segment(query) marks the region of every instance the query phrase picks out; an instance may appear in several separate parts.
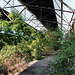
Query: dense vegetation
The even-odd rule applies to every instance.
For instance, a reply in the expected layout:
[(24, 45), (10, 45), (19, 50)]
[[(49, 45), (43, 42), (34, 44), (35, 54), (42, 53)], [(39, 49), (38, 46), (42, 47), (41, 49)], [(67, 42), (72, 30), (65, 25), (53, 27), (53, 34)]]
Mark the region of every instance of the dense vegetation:
[[(61, 38), (60, 32), (58, 36), (58, 34), (59, 30), (54, 31), (50, 31), (50, 30), (46, 32), (42, 32), (37, 30), (30, 26), (26, 23), (24, 22), (25, 18), (26, 17), (24, 17), (21, 15), (20, 15), (16, 18), (16, 15), (18, 14), (18, 11), (16, 10), (14, 11), (12, 11), (9, 15), (9, 17), (13, 19), (14, 18), (15, 18), (14, 22), (0, 19), (0, 60), (2, 60), (1, 63), (7, 62), (8, 61), (14, 57), (16, 58), (17, 56), (15, 55), (19, 55), (21, 57), (19, 58), (24, 58), (26, 62), (27, 61), (30, 61), (36, 59), (40, 59), (42, 58), (42, 54), (45, 53), (50, 52), (50, 51), (55, 49), (56, 51), (59, 47), (55, 45), (59, 42), (56, 41), (60, 39), (58, 38)], [(2, 15), (0, 12), (0, 16)], [(13, 61), (15, 60), (14, 58)]]
[[(18, 11), (16, 10), (14, 11), (12, 11), (9, 15), (10, 18), (15, 19), (14, 22), (0, 19), (0, 66), (5, 66), (6, 65), (4, 64), (9, 62), (9, 64), (12, 60), (13, 64), (16, 60), (16, 58), (24, 59), (25, 62), (33, 60), (40, 59), (42, 58), (43, 53), (48, 53), (54, 50), (56, 50), (60, 49), (61, 45), (59, 42), (59, 40), (61, 40), (63, 35), (61, 31), (58, 29), (55, 30), (57, 31), (53, 31), (49, 30), (45, 32), (42, 32), (37, 30), (30, 26), (26, 23), (24, 21), (25, 19), (26, 18), (21, 15), (18, 15), (20, 16), (16, 18), (16, 16), (18, 13)], [(4, 68), (0, 67), (1, 72), (2, 70)], [(0, 16), (2, 15), (0, 12)]]
[(60, 40), (59, 43), (61, 44), (61, 48), (60, 49), (58, 52), (55, 57), (55, 62), (49, 64), (50, 68), (52, 65), (53, 69), (52, 75), (75, 75), (75, 43), (71, 38), (74, 36), (71, 37), (65, 39), (67, 40)]
[[(8, 62), (10, 63), (12, 59), (12, 62), (15, 62), (16, 60), (16, 58), (24, 59), (25, 62), (34, 60), (38, 59), (42, 59), (42, 55), (45, 53), (48, 53), (54, 50), (58, 50), (58, 52), (55, 57), (55, 62), (49, 64), (50, 68), (52, 65), (53, 69), (52, 75), (74, 75), (75, 73), (75, 47), (74, 36), (69, 37), (67, 36), (66, 35), (66, 39), (62, 39), (63, 37), (63, 36), (62, 32), (58, 29), (57, 29), (54, 31), (49, 30), (45, 32), (43, 32), (39, 31), (34, 28), (30, 26), (26, 23), (24, 21), (25, 19), (26, 18), (21, 15), (19, 15), (19, 17), (16, 18), (16, 15), (18, 14), (18, 11), (16, 10), (14, 11), (12, 11), (9, 15), (9, 17), (13, 19), (15, 18), (17, 19), (14, 20), (14, 22), (0, 19), (0, 70), (1, 72), (4, 68), (2, 67), (5, 66), (5, 63)], [(0, 14), (0, 18), (2, 16), (1, 12)]]

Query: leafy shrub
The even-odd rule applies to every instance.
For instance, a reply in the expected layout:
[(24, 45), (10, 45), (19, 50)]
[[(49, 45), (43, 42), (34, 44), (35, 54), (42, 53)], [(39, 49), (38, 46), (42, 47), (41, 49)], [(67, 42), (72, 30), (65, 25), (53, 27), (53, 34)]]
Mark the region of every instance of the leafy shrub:
[(2, 61), (3, 62), (9, 61), (9, 59), (13, 59), (14, 62), (14, 57), (17, 58), (15, 56), (16, 54), (20, 56), (20, 58), (24, 58), (26, 62), (27, 61), (30, 60), (31, 56), (31, 50), (30, 50), (28, 46), (27, 48), (26, 42), (24, 43), (17, 43), (19, 44), (15, 46), (15, 45), (12, 46), (8, 45), (4, 46), (0, 52), (0, 58)]
[(4, 44), (3, 40), (0, 40), (0, 50), (3, 48)]
[(45, 37), (45, 42), (44, 40), (45, 44), (46, 45), (44, 45), (46, 49), (44, 50), (50, 50), (48, 51), (52, 50), (56, 50), (60, 49), (61, 45), (60, 42), (62, 38), (63, 34), (62, 33), (59, 29), (56, 29), (56, 31), (50, 31), (52, 30), (47, 31)]
[[(0, 32), (3, 31), (5, 32), (2, 34), (1, 33), (0, 39), (1, 39), (8, 44), (6, 45), (2, 48), (0, 52), (0, 57), (1, 55), (0, 59), (4, 61), (1, 63), (8, 61), (10, 60), (8, 59), (13, 59), (13, 61), (15, 60), (16, 56), (15, 56), (16, 54), (20, 56), (20, 58), (24, 58), (27, 62), (28, 61), (35, 59), (40, 59), (42, 58), (42, 54), (45, 52), (50, 52), (50, 50), (57, 49), (60, 47), (57, 47), (57, 44), (58, 38), (62, 37), (60, 36), (59, 36), (57, 31), (49, 31), (45, 33), (39, 31), (35, 32), (35, 29), (32, 27), (28, 25), (24, 22), (25, 19), (24, 18), (22, 15), (18, 15), (20, 16), (15, 19), (16, 15), (20, 14), (17, 12), (19, 11), (14, 10), (16, 11), (12, 11), (9, 15), (10, 18), (14, 18), (14, 20), (15, 18), (14, 23), (10, 21), (1, 20), (0, 23), (0, 24), (2, 28), (1, 27)], [(1, 45), (3, 46), (2, 43)], [(20, 20), (24, 20), (22, 21)]]
[(16, 53), (22, 57), (20, 58), (24, 58), (26, 60), (24, 61), (28, 61), (32, 60), (31, 52), (32, 50), (33, 49), (29, 48), (28, 42), (24, 40), (22, 42), (17, 44), (16, 49)]
[[(8, 64), (12, 65), (16, 63), (16, 62), (19, 63), (17, 62), (22, 60), (23, 62), (27, 62), (28, 60), (28, 63), (31, 59), (31, 55), (30, 50), (27, 46), (26, 43), (17, 43), (19, 44), (15, 46), (15, 45), (10, 46), (12, 45), (6, 45), (1, 49), (0, 54), (0, 74), (4, 71), (6, 73), (5, 71), (9, 72), (7, 71), (9, 70), (7, 70), (9, 66), (7, 66)], [(19, 60), (18, 61), (18, 59), (19, 59)], [(7, 68), (7, 69), (6, 70), (6, 68)]]
[(41, 41), (40, 43), (38, 38), (37, 40), (34, 40), (31, 45), (32, 51), (31, 52), (33, 59), (41, 59), (42, 57), (42, 49), (43, 49), (41, 45)]
[[(18, 15), (19, 14), (17, 10), (15, 10), (13, 11), (9, 14), (9, 17), (14, 18), (15, 19), (14, 21), (14, 23), (10, 21), (2, 20), (0, 19), (0, 34), (1, 32), (5, 32), (0, 35), (0, 39), (2, 39), (3, 41), (6, 42), (8, 45), (12, 45), (15, 44), (16, 45), (17, 43), (20, 43), (23, 37), (27, 41), (31, 38), (31, 39), (34, 39), (34, 38), (32, 38), (34, 36), (36, 35), (34, 31), (36, 30), (33, 27), (29, 26), (27, 23), (24, 22), (25, 19), (24, 18), (20, 13), (19, 17), (16, 18), (16, 15)], [(32, 34), (35, 34), (35, 35), (32, 35)], [(15, 18), (16, 18), (16, 19)], [(21, 20), (22, 20), (22, 21)]]
[(3, 63), (4, 62), (8, 60), (9, 58), (13, 58), (16, 51), (16, 46), (11, 46), (7, 45), (3, 47), (0, 52), (0, 61), (1, 59)]
[(0, 19), (2, 17), (2, 13), (0, 11)]
[(54, 46), (54, 50), (56, 50), (60, 49), (61, 46), (60, 41), (62, 40), (63, 36), (62, 30), (61, 32), (59, 29), (56, 29), (55, 36), (56, 34), (56, 38), (54, 35), (55, 39)]
[[(74, 69), (75, 61), (75, 45), (73, 45), (71, 41), (64, 41), (62, 48), (61, 49), (63, 50), (59, 50), (59, 51), (56, 56), (55, 61), (56, 62), (51, 63), (50, 66), (53, 66), (53, 75), (73, 75), (75, 72), (75, 67)], [(67, 47), (66, 48), (66, 46), (67, 46)]]

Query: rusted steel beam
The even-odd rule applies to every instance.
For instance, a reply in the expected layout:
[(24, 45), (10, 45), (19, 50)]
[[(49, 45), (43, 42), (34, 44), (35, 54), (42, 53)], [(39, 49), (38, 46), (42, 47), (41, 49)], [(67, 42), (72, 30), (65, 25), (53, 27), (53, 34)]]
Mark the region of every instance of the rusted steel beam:
[(68, 5), (64, 2), (61, 1), (63, 0), (58, 0), (61, 2), (69, 9), (74, 13), (75, 13), (75, 10), (74, 10)]

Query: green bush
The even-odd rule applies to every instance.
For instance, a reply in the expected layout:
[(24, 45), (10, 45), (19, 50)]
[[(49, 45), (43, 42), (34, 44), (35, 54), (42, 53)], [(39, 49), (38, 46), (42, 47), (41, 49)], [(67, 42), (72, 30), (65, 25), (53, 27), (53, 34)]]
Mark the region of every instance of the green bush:
[(8, 45), (4, 46), (0, 52), (0, 60), (1, 58), (2, 62), (9, 61), (9, 59), (13, 59), (14, 62), (14, 57), (17, 58), (15, 56), (16, 54), (20, 56), (20, 58), (24, 58), (26, 62), (27, 61), (30, 61), (31, 59), (31, 49), (29, 49), (28, 44), (27, 46), (26, 42), (22, 43), (18, 43), (18, 45), (14, 46), (16, 45), (10, 46), (12, 45)]
[(56, 34), (56, 38), (54, 44), (54, 50), (57, 50), (61, 48), (60, 40), (61, 41), (63, 37), (63, 35), (62, 31), (58, 30), (60, 29), (56, 29), (55, 36)]
[(62, 38), (61, 37), (58, 33), (58, 31), (48, 31), (45, 33), (44, 33), (40, 31), (35, 32), (35, 29), (27, 24), (28, 23), (23, 22), (25, 21), (25, 19), (22, 15), (18, 15), (20, 16), (16, 18), (16, 14), (17, 15), (19, 14), (17, 10), (13, 10), (15, 11), (12, 11), (9, 15), (10, 18), (14, 18), (14, 20), (15, 18), (14, 23), (10, 21), (2, 20), (0, 21), (0, 25), (1, 27), (0, 32), (4, 31), (5, 32), (1, 34), (0, 39), (1, 39), (6, 43), (8, 44), (3, 47), (3, 43), (1, 40), (0, 44), (1, 43), (0, 45), (2, 49), (1, 49), (0, 53), (1, 57), (0, 57), (1, 59), (5, 59), (4, 61), (6, 60), (14, 57), (14, 54), (18, 53), (16, 54), (20, 55), (21, 58), (25, 58), (26, 61), (36, 59), (40, 59), (42, 58), (42, 54), (46, 52), (49, 52), (54, 49), (58, 49), (57, 44), (58, 38)]
[(4, 44), (3, 40), (0, 40), (0, 50), (3, 48)]
[(38, 39), (36, 40), (35, 40), (31, 43), (31, 47), (32, 51), (31, 52), (33, 59), (41, 59), (42, 57), (42, 53), (43, 49), (41, 45), (42, 44), (40, 40)]
[(4, 61), (1, 62), (3, 62), (9, 59), (9, 58), (13, 58), (14, 55), (16, 51), (16, 46), (5, 45), (1, 50), (0, 53), (0, 59)]
[(46, 32), (45, 38), (46, 40), (45, 41), (45, 45), (44, 45), (46, 49), (44, 50), (50, 50), (48, 51), (52, 50), (56, 50), (60, 49), (61, 45), (60, 42), (62, 39), (63, 34), (62, 33), (59, 29), (56, 29), (56, 31), (52, 31), (50, 30)]
[[(61, 51), (60, 49), (55, 57), (55, 62), (48, 64), (51, 66), (53, 66), (53, 75), (73, 75), (75, 72), (75, 45), (71, 43), (73, 42), (70, 41), (64, 41), (63, 44), (62, 49), (61, 47)], [(67, 46), (67, 47), (66, 48), (66, 46)]]
[(27, 41), (23, 40), (22, 42), (17, 44), (16, 49), (16, 53), (20, 55), (22, 59), (23, 58), (26, 60), (24, 61), (28, 61), (32, 60), (32, 58), (31, 53), (32, 49), (28, 47), (30, 46)]

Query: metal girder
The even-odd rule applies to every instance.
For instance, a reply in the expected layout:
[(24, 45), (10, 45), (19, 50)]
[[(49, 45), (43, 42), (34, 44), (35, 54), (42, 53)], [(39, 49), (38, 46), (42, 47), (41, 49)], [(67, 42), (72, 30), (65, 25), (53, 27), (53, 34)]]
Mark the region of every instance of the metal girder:
[(39, 27), (37, 26), (41, 24), (40, 23), (36, 26), (37, 27)]
[(63, 19), (63, 0), (62, 0), (61, 5), (61, 29), (62, 31)]
[(26, 4), (31, 4), (35, 1), (37, 0), (33, 0), (28, 3)]
[(7, 2), (6, 0), (2, 0), (7, 3), (6, 4), (2, 9), (2, 12), (7, 16), (9, 20), (13, 22), (13, 20), (4, 12), (3, 8), (5, 8), (8, 3), (10, 6), (11, 6), (9, 3), (11, 0), (10, 0)]
[(12, 0), (9, 0), (7, 3), (3, 8), (7, 6), (7, 4), (10, 4), (8, 3)]
[[(60, 7), (57, 1), (55, 0), (54, 0), (60, 10), (61, 9), (63, 9), (63, 3), (61, 3), (61, 8)], [(61, 16), (63, 13), (63, 15), (66, 20), (65, 21), (67, 20), (68, 23), (68, 20), (63, 12), (63, 10), (61, 10)], [(58, 24), (63, 25), (68, 25), (66, 24), (62, 24), (62, 20), (61, 18), (61, 23), (58, 22)], [(60, 16), (60, 15), (59, 14), (59, 16)], [(62, 16), (62, 18), (63, 18), (63, 17)]]
[[(6, 0), (2, 0), (5, 2), (11, 6)], [(5, 8), (5, 7), (4, 6), (4, 8)]]
[[(69, 24), (70, 24), (73, 18), (74, 14), (74, 12), (72, 16)], [(69, 26), (68, 24), (68, 28), (69, 28)], [(71, 25), (70, 27), (72, 27)], [(68, 30), (69, 29), (67, 29), (67, 30)]]
[[(62, 11), (58, 9), (54, 9), (49, 7), (45, 7), (32, 5), (18, 5), (16, 6), (4, 7), (4, 9), (9, 8), (17, 7), (26, 6), (34, 7), (39, 8), (51, 10), (54, 11), (52, 10), (60, 11)], [(63, 10), (63, 12), (72, 13), (74, 12), (70, 11)]]
[[(54, 0), (56, 3), (59, 9), (61, 9), (57, 1), (55, 0)], [(68, 19), (66, 17), (64, 13), (63, 14), (63, 15), (67, 21), (68, 23)]]
[(74, 13), (73, 14), (71, 18), (70, 22), (70, 24), (73, 18), (74, 14)]
[(69, 31), (68, 31), (69, 27), (69, 25), (71, 30), (72, 26), (70, 24), (72, 20), (75, 13), (75, 9), (74, 11), (71, 7), (61, 0), (58, 0), (62, 3), (69, 9), (73, 12), (73, 14), (69, 23), (68, 26), (67, 30), (69, 33), (69, 37), (70, 35), (70, 29)]
[(50, 15), (51, 14), (55, 13), (56, 12), (52, 12), (42, 17), (42, 19)]
[[(58, 23), (56, 21), (50, 21), (50, 20), (42, 20), (42, 21), (46, 21), (51, 23)], [(25, 20), (25, 21), (37, 20), (37, 19), (28, 19), (28, 20)], [(20, 20), (20, 21), (24, 21), (24, 20)], [(65, 24), (65, 25), (67, 25)], [(41, 20), (40, 21), (41, 21)], [(34, 22), (33, 22), (34, 23)]]
[(25, 8), (14, 18), (16, 19), (26, 8)]
[[(63, 22), (64, 21), (68, 24), (69, 24), (66, 20), (62, 18)], [(57, 16), (61, 18), (61, 16), (59, 14), (55, 13)]]
[(13, 22), (13, 20), (7, 15), (3, 9), (2, 10), (2, 11), (8, 18), (9, 19)]
[[(29, 3), (27, 3), (27, 0), (26, 0), (25, 6), (26, 4), (31, 4), (37, 0), (32, 0)], [(17, 0), (21, 2), (20, 0)], [(22, 2), (23, 2), (23, 1)]]
[[(10, 7), (15, 8), (11, 6), (9, 3), (11, 0), (8, 1), (8, 2), (5, 0), (3, 1), (7, 3), (3, 8), (5, 8), (8, 3), (10, 5)], [(2, 9), (2, 11), (13, 23), (14, 19), (13, 20), (9, 17), (8, 16)], [(25, 8), (17, 15), (15, 19), (27, 8), (23, 7)], [(14, 6), (14, 0), (13, 1), (13, 6)]]
[(34, 15), (31, 15), (28, 19), (28, 20), (25, 21), (31, 20), (29, 19)]
[[(7, 3), (3, 8), (6, 9), (7, 8), (11, 8), (24, 6), (24, 7), (24, 9), (17, 15), (15, 19), (26, 9), (25, 7), (28, 6), (39, 8), (40, 8), (40, 14), (41, 12), (40, 19), (41, 21), (45, 21), (53, 23), (57, 23), (55, 21), (43, 20), (41, 19), (47, 16), (52, 13), (55, 13), (52, 11), (54, 10), (58, 11), (62, 11), (62, 10), (58, 9), (54, 9), (49, 7), (48, 9), (48, 7), (44, 7), (32, 5), (28, 5), (35, 1), (36, 0), (33, 0), (30, 2), (25, 5), (27, 6), (23, 5), (19, 5), (15, 6), (13, 5), (12, 7), (9, 3), (11, 1), (11, 0), (8, 1), (8, 2), (5, 0), (3, 0)], [(42, 9), (45, 9), (52, 10), (51, 13), (47, 14), (46, 16), (42, 17)], [(63, 11), (64, 12), (71, 13), (75, 13), (75, 10), (74, 10), (66, 4), (60, 0), (59, 1), (61, 2), (71, 10), (72, 11), (68, 11), (64, 10)], [(69, 25), (71, 24), (69, 23), (64, 19), (63, 18), (63, 17), (56, 13), (55, 14), (58, 16)], [(3, 13), (12, 21), (14, 21), (9, 17), (8, 16), (8, 15), (2, 10)], [(6, 7), (7, 4), (9, 4), (10, 6), (11, 7)], [(31, 20), (29, 23), (33, 20), (34, 20), (34, 18), (32, 19)], [(33, 23), (35, 24), (34, 21)], [(29, 20), (29, 19), (28, 18), (28, 20)], [(36, 18), (36, 20), (37, 20), (37, 19)], [(61, 23), (62, 25), (62, 22)]]
[(63, 0), (58, 0), (61, 2), (69, 9), (74, 13), (75, 13), (75, 10), (74, 10), (68, 5), (64, 2), (61, 1)]

